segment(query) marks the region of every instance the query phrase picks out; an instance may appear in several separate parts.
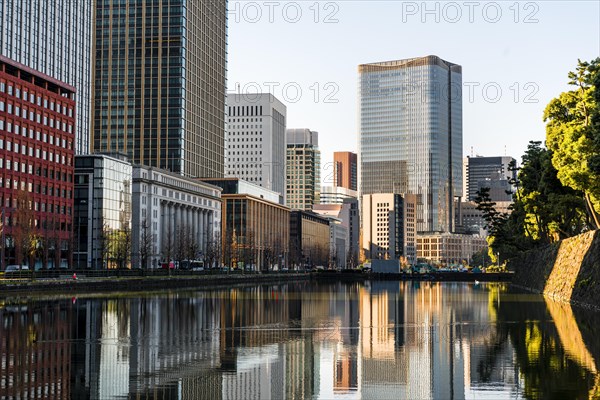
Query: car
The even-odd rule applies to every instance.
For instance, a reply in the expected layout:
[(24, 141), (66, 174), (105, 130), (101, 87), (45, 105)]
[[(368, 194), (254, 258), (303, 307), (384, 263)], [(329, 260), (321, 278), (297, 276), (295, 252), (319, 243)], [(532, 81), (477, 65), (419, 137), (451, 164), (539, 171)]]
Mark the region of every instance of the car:
[(11, 272), (24, 271), (28, 271), (29, 269), (30, 268), (26, 265), (8, 265), (5, 270), (5, 272)]

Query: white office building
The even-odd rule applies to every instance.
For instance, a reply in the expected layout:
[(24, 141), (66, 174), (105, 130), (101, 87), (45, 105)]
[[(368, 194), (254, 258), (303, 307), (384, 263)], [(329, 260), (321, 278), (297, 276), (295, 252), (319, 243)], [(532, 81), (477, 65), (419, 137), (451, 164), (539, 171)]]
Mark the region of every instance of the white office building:
[(226, 98), (227, 106), (226, 160), (225, 173), (227, 177), (236, 177), (261, 186), (285, 196), (286, 190), (286, 178), (285, 174), (286, 156), (286, 106), (274, 96), (268, 93), (248, 94), (230, 94)]
[[(162, 261), (184, 259), (202, 259), (211, 243), (218, 243), (221, 239), (220, 233), (221, 221), (221, 188), (196, 180), (163, 170), (144, 166), (136, 165), (133, 169), (132, 207), (135, 211), (132, 216), (132, 264), (134, 268), (143, 266), (140, 252), (144, 242), (152, 242), (150, 255), (144, 268), (157, 268)], [(195, 255), (180, 255), (178, 250), (184, 237), (190, 247), (195, 248)], [(143, 235), (151, 235), (144, 240)]]

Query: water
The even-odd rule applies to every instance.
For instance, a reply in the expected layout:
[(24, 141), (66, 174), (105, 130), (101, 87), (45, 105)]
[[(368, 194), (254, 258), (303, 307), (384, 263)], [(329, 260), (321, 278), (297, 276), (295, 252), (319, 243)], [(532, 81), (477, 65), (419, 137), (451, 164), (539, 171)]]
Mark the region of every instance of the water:
[(438, 399), (600, 399), (600, 314), (549, 301), (540, 296), (515, 291), (504, 284), (373, 282), (358, 284), (300, 282), (293, 284), (241, 287), (224, 290), (180, 291), (140, 295), (123, 293), (101, 297), (0, 299), (0, 398), (131, 399)]

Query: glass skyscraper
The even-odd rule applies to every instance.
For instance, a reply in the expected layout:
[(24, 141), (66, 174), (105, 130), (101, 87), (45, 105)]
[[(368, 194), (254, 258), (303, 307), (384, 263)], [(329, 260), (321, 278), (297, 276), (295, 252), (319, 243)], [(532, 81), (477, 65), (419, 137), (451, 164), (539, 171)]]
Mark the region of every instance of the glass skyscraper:
[(89, 148), (91, 69), (91, 22), (93, 1), (53, 0), (0, 0), (0, 49), (1, 55), (74, 87), (76, 103), (75, 116), (75, 154), (88, 154)]
[(190, 177), (222, 177), (224, 172), (224, 146), (227, 24), (227, 0), (198, 1), (178, 0), (96, 0), (94, 50), (94, 87), (92, 105), (92, 149), (96, 151), (125, 153), (132, 162), (168, 170)]
[(359, 65), (359, 158), (360, 194), (387, 193), (415, 194), (417, 199), (417, 230), (421, 232), (441, 231), (448, 232), (453, 230), (453, 197), (462, 195), (462, 71), (461, 66), (443, 60), (436, 56)]

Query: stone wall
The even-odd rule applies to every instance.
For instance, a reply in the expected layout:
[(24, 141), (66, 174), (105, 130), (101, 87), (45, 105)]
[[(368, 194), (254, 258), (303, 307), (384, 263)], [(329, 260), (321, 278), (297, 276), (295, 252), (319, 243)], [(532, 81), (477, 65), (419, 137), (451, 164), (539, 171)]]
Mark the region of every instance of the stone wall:
[(508, 268), (515, 271), (513, 283), (531, 290), (542, 293), (557, 300), (596, 307), (600, 307), (600, 231), (591, 231), (536, 250), (529, 251), (519, 258), (511, 260)]

